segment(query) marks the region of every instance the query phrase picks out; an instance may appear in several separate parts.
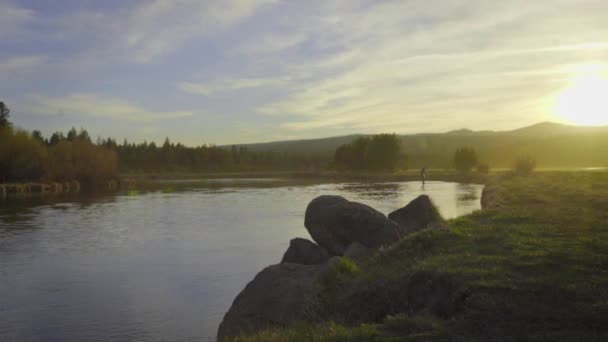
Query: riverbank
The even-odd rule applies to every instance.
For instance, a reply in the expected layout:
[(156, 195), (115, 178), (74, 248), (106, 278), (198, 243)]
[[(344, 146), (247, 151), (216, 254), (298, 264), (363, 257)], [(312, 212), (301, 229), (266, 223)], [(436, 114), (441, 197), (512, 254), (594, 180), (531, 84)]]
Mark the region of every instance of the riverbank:
[[(409, 170), (408, 171), (386, 172), (348, 172), (326, 171), (259, 171), (237, 172), (167, 172), (123, 173), (120, 177), (136, 180), (138, 184), (144, 184), (148, 182), (156, 182), (166, 180), (190, 180), (213, 179), (257, 179), (280, 178), (305, 179), (324, 179), (330, 181), (358, 181), (383, 182), (420, 181), (420, 170)], [(451, 169), (429, 169), (427, 176), (428, 181), (440, 181), (485, 184), (495, 177), (512, 173), (509, 168), (502, 169), (494, 169), (487, 174), (474, 171), (464, 174)], [(596, 168), (545, 168), (537, 169), (535, 173), (544, 174), (583, 173), (591, 172), (596, 173), (608, 172), (608, 168)]]
[[(384, 173), (356, 172), (314, 171), (305, 172), (303, 171), (266, 171), (262, 172), (222, 172), (200, 173), (183, 172), (171, 173), (126, 173), (121, 176), (136, 180), (138, 184), (144, 184), (148, 182), (157, 182), (165, 180), (186, 180), (209, 179), (256, 179), (279, 178), (302, 179), (322, 179), (335, 182), (342, 181), (383, 182), (421, 181), (420, 171), (407, 171)], [(490, 175), (476, 172), (465, 174), (459, 173), (453, 170), (431, 170), (428, 174), (427, 181), (442, 181), (451, 182), (474, 183), (483, 184)], [(503, 173), (507, 171), (498, 171), (498, 173)]]
[(487, 193), (484, 200), (485, 210), (447, 222), (447, 229), (427, 230), (407, 237), (388, 250), (380, 252), (352, 267), (336, 269), (317, 289), (309, 320), (291, 327), (267, 330), (251, 336), (235, 338), (239, 341), (263, 341), (314, 340), (319, 341), (352, 340), (368, 341), (435, 340), (605, 340), (608, 336), (608, 299), (605, 292), (608, 280), (608, 172), (546, 172), (524, 177), (502, 174), (487, 179), (492, 193)]
[(0, 183), (0, 199), (7, 199), (12, 197), (57, 195), (64, 194), (77, 194), (83, 191), (90, 192), (101, 192), (125, 190), (133, 189), (137, 186), (135, 180), (131, 179), (110, 179), (112, 180), (103, 181), (93, 184), (83, 184), (77, 180), (73, 180), (61, 182), (34, 182), (12, 183)]

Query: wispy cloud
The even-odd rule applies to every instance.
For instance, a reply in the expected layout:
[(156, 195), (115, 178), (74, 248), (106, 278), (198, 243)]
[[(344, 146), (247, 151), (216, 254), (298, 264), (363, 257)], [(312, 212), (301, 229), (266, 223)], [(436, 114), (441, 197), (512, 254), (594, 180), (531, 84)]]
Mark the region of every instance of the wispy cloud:
[(276, 77), (274, 78), (252, 78), (232, 79), (207, 82), (181, 82), (177, 84), (177, 88), (181, 91), (188, 93), (209, 96), (219, 92), (232, 91), (236, 90), (257, 88), (264, 87), (279, 87), (292, 81), (292, 79), (288, 77)]
[(195, 114), (189, 111), (160, 111), (150, 110), (121, 99), (103, 97), (93, 94), (79, 93), (75, 93), (64, 97), (56, 97), (34, 96), (30, 104), (25, 105), (24, 111), (34, 114), (47, 115), (74, 115), (80, 117), (89, 117), (116, 120), (117, 121), (131, 121), (135, 122), (167, 120), (188, 117)]
[(252, 40), (249, 40), (238, 45), (232, 50), (233, 53), (238, 54), (250, 55), (253, 54), (275, 54), (287, 49), (297, 46), (305, 42), (308, 37), (305, 32), (269, 32), (256, 35), (256, 39)]
[[(159, 0), (128, 2), (45, 3), (0, 1), (0, 75), (22, 75), (34, 69), (16, 82), (0, 84), (1, 94), (19, 103), (29, 103), (33, 113), (70, 113), (96, 125), (94, 118), (128, 121), (158, 121), (144, 126), (163, 128), (141, 134), (192, 135), (181, 139), (200, 140), (203, 131), (227, 143), (262, 140), (277, 136), (308, 137), (358, 132), (412, 132), (449, 130), (462, 127), (506, 129), (552, 118), (552, 108), (548, 105), (578, 74), (607, 72), (608, 65), (608, 2), (600, 0), (410, 1), (334, 0), (289, 1), (269, 0)], [(215, 116), (199, 115), (198, 107)], [(191, 116), (190, 120), (159, 121)], [(37, 98), (27, 97), (31, 93), (44, 95)]]
[(103, 62), (99, 55), (111, 60), (117, 58), (136, 63), (147, 63), (176, 52), (182, 46), (198, 38), (207, 37), (235, 25), (254, 14), (265, 5), (275, 2), (277, 0), (212, 0), (208, 1), (186, 0), (155, 0), (138, 3), (134, 6), (114, 13), (83, 11), (64, 16), (66, 36), (78, 36), (83, 34), (96, 37), (95, 42), (83, 57), (88, 62), (94, 61)]
[(17, 57), (12, 57), (5, 60), (0, 60), (0, 75), (5, 75), (9, 73), (19, 72), (24, 71), (30, 71), (34, 68), (44, 63), (48, 59), (43, 56), (15, 56)]
[(16, 35), (18, 33), (25, 28), (25, 25), (32, 22), (35, 18), (35, 13), (31, 10), (23, 8), (10, 1), (0, 1), (0, 38), (4, 38)]
[[(597, 34), (597, 26), (606, 14), (589, 12), (593, 7), (602, 8), (602, 4), (590, 1), (587, 8), (567, 1), (558, 1), (549, 7), (545, 1), (532, 4), (518, 1), (508, 1), (499, 5), (475, 1), (446, 3), (440, 10), (435, 3), (413, 1), (382, 3), (328, 17), (316, 28), (324, 33), (323, 47), (337, 52), (325, 55), (308, 64), (294, 65), (295, 69), (316, 70), (321, 76), (305, 84), (294, 84), (290, 95), (260, 106), (259, 112), (290, 118), (281, 127), (293, 130), (344, 128), (359, 129), (396, 129), (400, 131), (419, 131), (430, 130), (419, 126), (421, 121), (432, 130), (451, 129), (457, 120), (473, 125), (489, 124), (492, 118), (502, 120), (513, 118), (516, 125), (523, 124), (522, 117), (528, 116), (532, 122), (549, 118), (551, 114), (545, 106), (546, 98), (553, 95), (572, 75), (568, 66), (593, 62), (608, 52), (608, 41)], [(574, 26), (578, 28), (576, 36), (565, 28)], [(554, 16), (546, 22), (541, 19), (549, 13)], [(573, 18), (563, 13), (581, 13)], [(320, 71), (328, 69), (335, 71), (326, 75)]]

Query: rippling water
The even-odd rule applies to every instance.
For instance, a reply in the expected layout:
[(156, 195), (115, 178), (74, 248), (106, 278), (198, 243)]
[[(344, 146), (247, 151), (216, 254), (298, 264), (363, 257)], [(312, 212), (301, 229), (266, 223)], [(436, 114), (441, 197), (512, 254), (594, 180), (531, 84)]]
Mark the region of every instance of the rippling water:
[(304, 210), (311, 199), (322, 194), (337, 194), (372, 206), (386, 214), (404, 205), (422, 193), (428, 193), (447, 219), (479, 210), (482, 186), (430, 181), (423, 189), (419, 183), (387, 183), (299, 184), (286, 180), (225, 180), (205, 181), (189, 180), (163, 184), (161, 191), (72, 200), (0, 202), (0, 341), (73, 341), (180, 340), (213, 341), (219, 323), (236, 295), (259, 270), (280, 260), (292, 237), (309, 237), (303, 225)]

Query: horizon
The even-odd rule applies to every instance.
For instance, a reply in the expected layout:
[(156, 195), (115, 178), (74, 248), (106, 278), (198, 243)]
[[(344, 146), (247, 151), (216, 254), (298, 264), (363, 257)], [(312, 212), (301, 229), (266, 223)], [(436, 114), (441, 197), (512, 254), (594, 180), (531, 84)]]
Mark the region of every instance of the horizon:
[[(130, 144), (154, 143), (161, 146), (167, 138), (173, 144), (179, 144), (191, 148), (202, 146), (216, 146), (220, 147), (235, 146), (260, 145), (277, 143), (290, 142), (311, 141), (329, 139), (333, 139), (351, 136), (371, 136), (375, 134), (394, 134), (398, 136), (435, 135), (440, 135), (456, 133), (463, 131), (470, 133), (507, 133), (534, 127), (545, 125), (550, 125), (573, 128), (586, 129), (608, 129), (608, 125), (595, 126), (593, 125), (578, 125), (547, 121), (542, 121), (526, 126), (513, 129), (501, 130), (472, 130), (466, 127), (443, 132), (426, 132), (404, 133), (391, 132), (371, 133), (352, 133), (343, 135), (331, 136), (325, 136), (314, 138), (307, 138), (284, 140), (259, 141), (247, 143), (235, 143), (215, 144), (211, 143), (207, 144), (192, 145), (186, 144), (171, 137), (167, 136), (159, 141), (149, 141), (145, 140), (137, 141), (130, 140), (125, 137), (118, 139), (113, 137), (91, 136), (92, 141), (110, 139), (114, 140), (119, 145), (126, 141)], [(88, 131), (85, 127), (72, 127), (54, 133), (66, 133), (71, 129), (76, 129), (78, 132), (83, 130)], [(31, 132), (25, 128), (18, 127), (16, 128)], [(42, 136), (48, 139), (50, 136)]]
[(464, 128), (476, 131), (508, 131), (546, 121), (579, 126), (608, 126), (608, 41), (608, 4), (600, 1), (510, 1), (490, 4), (476, 1), (437, 5), (420, 1), (405, 2), (333, 1), (311, 4), (270, 0), (232, 1), (160, 1), (123, 3), (118, 1), (96, 2), (67, 1), (52, 5), (27, 1), (0, 0), (0, 95), (12, 111), (10, 120), (27, 131), (40, 130), (46, 136), (75, 127), (87, 129), (92, 137), (162, 143), (166, 137), (188, 146), (233, 145), (393, 132), (401, 135), (444, 133)]

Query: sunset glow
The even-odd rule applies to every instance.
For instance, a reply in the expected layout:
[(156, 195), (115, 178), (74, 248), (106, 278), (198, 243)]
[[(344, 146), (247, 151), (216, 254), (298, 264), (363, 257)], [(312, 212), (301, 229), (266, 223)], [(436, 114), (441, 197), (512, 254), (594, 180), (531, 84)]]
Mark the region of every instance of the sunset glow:
[(608, 125), (608, 76), (598, 73), (580, 76), (574, 79), (570, 86), (561, 92), (558, 97), (555, 104), (555, 114), (559, 120), (567, 123), (579, 125)]

